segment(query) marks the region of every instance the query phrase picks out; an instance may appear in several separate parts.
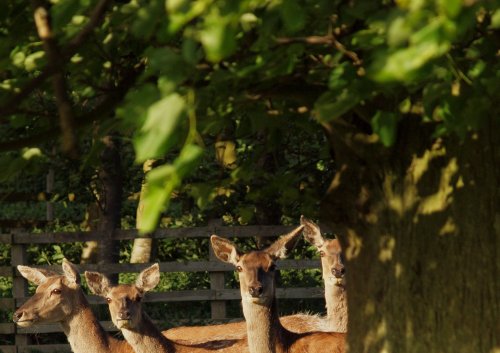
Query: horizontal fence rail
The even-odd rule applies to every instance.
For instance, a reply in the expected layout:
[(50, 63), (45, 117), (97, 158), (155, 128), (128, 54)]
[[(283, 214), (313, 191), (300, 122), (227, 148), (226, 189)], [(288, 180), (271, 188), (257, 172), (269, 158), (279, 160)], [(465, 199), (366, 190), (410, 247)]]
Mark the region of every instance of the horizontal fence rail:
[[(145, 302), (156, 303), (206, 301), (211, 302), (211, 318), (221, 322), (226, 322), (226, 300), (240, 300), (240, 289), (226, 289), (224, 281), (224, 273), (234, 270), (233, 266), (220, 262), (209, 250), (209, 259), (202, 261), (175, 261), (159, 263), (161, 272), (208, 272), (210, 279), (210, 289), (188, 290), (178, 290), (167, 292), (150, 292), (144, 297)], [(16, 269), (17, 264), (32, 265), (27, 263), (26, 249), (29, 244), (70, 243), (102, 240), (102, 235), (98, 232), (74, 232), (40, 233), (14, 232), (7, 234), (0, 234), (0, 242), (11, 244), (11, 266), (0, 266), (0, 276), (13, 278), (13, 298), (0, 298), (0, 309), (8, 311), (13, 311), (27, 300), (27, 282)], [(208, 226), (202, 227), (159, 229), (145, 237), (136, 230), (116, 230), (112, 235), (113, 240), (132, 240), (143, 237), (157, 239), (173, 239), (208, 238), (213, 234), (231, 238), (270, 237), (285, 234), (295, 228), (294, 226)], [(69, 344), (31, 344), (29, 334), (55, 333), (62, 332), (60, 325), (54, 324), (25, 328), (20, 328), (10, 322), (0, 322), (0, 335), (15, 335), (16, 346), (0, 346), (0, 352), (8, 353), (15, 352), (70, 352)], [(125, 273), (137, 273), (152, 264), (138, 264), (120, 263), (118, 264), (76, 264), (80, 274), (87, 270), (110, 274)], [(320, 287), (309, 287), (307, 288), (277, 288), (276, 297), (284, 299), (324, 298), (324, 290)], [(279, 262), (279, 269), (317, 269), (321, 266), (319, 260), (303, 259), (299, 260), (285, 259)], [(104, 298), (92, 295), (87, 295), (90, 304), (105, 304)], [(32, 266), (61, 272), (61, 265)], [(102, 326), (109, 331), (117, 331), (110, 321), (102, 321)]]

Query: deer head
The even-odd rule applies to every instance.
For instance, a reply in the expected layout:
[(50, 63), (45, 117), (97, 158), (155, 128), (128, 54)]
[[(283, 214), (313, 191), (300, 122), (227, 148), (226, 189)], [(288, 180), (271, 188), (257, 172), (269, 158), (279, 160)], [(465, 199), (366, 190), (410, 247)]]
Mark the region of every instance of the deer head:
[(276, 261), (285, 257), (291, 252), (298, 240), (304, 226), (300, 226), (290, 233), (280, 238), (267, 248), (262, 250), (251, 251), (247, 253), (243, 253), (237, 249), (236, 245), (228, 239), (222, 238), (216, 235), (211, 235), (211, 242), (215, 255), (221, 260), (235, 266), (239, 274), (240, 286), (242, 300), (257, 304), (268, 306), (274, 300), (275, 292), (275, 279)]
[(64, 274), (61, 275), (52, 271), (24, 266), (19, 265), (17, 268), (23, 277), (38, 286), (35, 294), (18, 309), (13, 316), (13, 321), (18, 325), (22, 327), (28, 327), (36, 323), (49, 323), (60, 322), (64, 320), (75, 310), (77, 299), (81, 295), (80, 284), (80, 276), (77, 269), (70, 261), (63, 259), (62, 267)]
[(154, 264), (140, 273), (134, 285), (120, 284), (122, 285), (112, 285), (107, 277), (103, 274), (96, 272), (85, 272), (85, 276), (90, 289), (95, 294), (104, 297), (108, 304), (112, 320), (117, 328), (134, 330), (140, 324), (142, 317), (142, 306), (141, 302), (145, 292), (152, 290), (158, 283), (160, 279), (159, 264)]
[(323, 276), (325, 283), (332, 283), (338, 286), (345, 286), (345, 274), (346, 270), (344, 264), (341, 245), (337, 239), (325, 239), (321, 234), (319, 226), (313, 222), (301, 216), (301, 224), (304, 225), (303, 235), (306, 240), (317, 248), (321, 258), (322, 270)]

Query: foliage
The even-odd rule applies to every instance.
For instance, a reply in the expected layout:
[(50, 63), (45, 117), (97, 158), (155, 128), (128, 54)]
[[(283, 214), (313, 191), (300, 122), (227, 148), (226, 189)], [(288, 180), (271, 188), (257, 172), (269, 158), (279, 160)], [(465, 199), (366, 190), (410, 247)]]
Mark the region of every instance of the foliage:
[[(182, 1), (137, 0), (112, 2), (101, 17), (96, 15), (97, 1), (60, 1), (51, 3), (52, 28), (60, 47), (76, 121), (81, 128), (80, 142), (89, 145), (84, 132), (93, 120), (100, 120), (97, 136), (116, 130), (133, 142), (136, 162), (154, 158), (161, 161), (148, 178), (145, 231), (157, 225), (175, 190), (185, 191), (200, 208), (215, 208), (221, 195), (231, 219), (238, 223), (258, 222), (261, 209), (277, 207), (277, 213), (295, 217), (301, 213), (314, 213), (321, 188), (332, 167), (317, 121), (330, 121), (342, 115), (357, 114), (385, 147), (394, 143), (400, 120), (409, 113), (421, 115), (423, 124), (432, 124), (436, 135), (454, 133), (461, 136), (482, 124), (483, 117), (494, 108), (491, 104), (500, 89), (495, 44), (498, 27), (498, 2), (426, 1), (359, 1), (346, 3), (339, 1)], [(4, 165), (25, 165), (39, 170), (45, 163), (48, 152), (46, 142), (58, 135), (51, 120), (44, 117), (56, 115), (58, 102), (53, 101), (48, 78), (21, 104), (7, 111), (0, 132), (6, 142), (0, 150), (9, 152), (0, 161)], [(19, 0), (8, 4), (0, 19), (0, 29), (2, 34), (0, 102), (7, 106), (18, 91), (51, 65), (37, 36), (29, 7)], [(217, 141), (234, 141), (236, 159), (229, 167), (215, 157)], [(119, 120), (113, 119), (108, 110), (99, 110), (99, 104), (116, 91), (124, 92), (126, 97), (111, 104)], [(73, 49), (72, 42), (96, 18), (103, 22)], [(141, 70), (140, 76), (122, 87), (118, 84), (134, 70)], [(18, 168), (2, 168), (2, 178), (15, 178)], [(89, 162), (100, 144), (93, 142), (94, 147), (82, 150)], [(19, 144), (27, 148), (16, 153)], [(41, 131), (46, 134), (43, 138), (36, 134)]]

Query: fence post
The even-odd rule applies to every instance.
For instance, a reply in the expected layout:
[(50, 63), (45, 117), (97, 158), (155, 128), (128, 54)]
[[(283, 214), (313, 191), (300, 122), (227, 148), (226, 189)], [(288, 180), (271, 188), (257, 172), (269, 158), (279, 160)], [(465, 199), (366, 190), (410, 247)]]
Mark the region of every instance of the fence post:
[[(18, 265), (25, 265), (27, 262), (27, 254), (26, 249), (24, 244), (15, 244), (14, 234), (12, 234), (11, 239), (11, 264), (14, 270), (13, 273), (13, 298), (16, 303), (18, 298), (28, 297), (28, 284), (26, 280), (21, 276), (19, 276), (16, 270)], [(15, 338), (16, 352), (21, 351), (20, 346), (25, 346), (31, 343), (30, 338), (27, 334), (21, 334), (17, 333), (17, 326), (15, 326), (16, 333)]]
[[(211, 300), (211, 319), (222, 319), (226, 318), (226, 302), (223, 300)], [(221, 290), (225, 288), (224, 272), (209, 272), (210, 280), (210, 290)], [(213, 228), (213, 234), (216, 234), (217, 227), (222, 225), (222, 220), (211, 220), (208, 225)], [(209, 245), (209, 261), (219, 261), (216, 257), (210, 244)]]

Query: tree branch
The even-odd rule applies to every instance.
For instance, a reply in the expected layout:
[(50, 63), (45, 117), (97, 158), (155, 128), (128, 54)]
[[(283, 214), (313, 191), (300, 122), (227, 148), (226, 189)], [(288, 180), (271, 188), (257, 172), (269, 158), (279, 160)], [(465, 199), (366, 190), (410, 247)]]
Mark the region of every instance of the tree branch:
[[(119, 82), (114, 91), (103, 99), (94, 109), (90, 111), (77, 116), (74, 122), (74, 128), (77, 129), (85, 127), (96, 121), (101, 121), (112, 117), (109, 113), (113, 111), (123, 99), (129, 88), (133, 86), (144, 67), (143, 62), (135, 66), (125, 74), (123, 79)], [(51, 140), (59, 136), (61, 131), (58, 127), (51, 127), (37, 134), (15, 140), (8, 141), (0, 143), (0, 152), (4, 152), (37, 145)]]
[(285, 37), (275, 38), (275, 43), (282, 45), (286, 45), (296, 43), (300, 43), (312, 45), (332, 45), (339, 51), (346, 56), (352, 61), (355, 66), (360, 66), (362, 63), (362, 61), (354, 51), (348, 50), (341, 42), (340, 43), (332, 32), (324, 36), (318, 36), (296, 37)]
[[(68, 44), (66, 48), (63, 48), (62, 53), (63, 59), (66, 61), (74, 54), (90, 35), (94, 28), (96, 28), (102, 21), (104, 17), (104, 14), (111, 0), (101, 0), (91, 13), (89, 22), (82, 29)], [(18, 93), (13, 96), (0, 107), (0, 116), (7, 116), (13, 113), (23, 100), (29, 96), (33, 91), (44, 83), (46, 79), (55, 73), (57, 68), (51, 65), (48, 65), (43, 68), (38, 76), (32, 79), (23, 86)]]
[(96, 6), (91, 14), (88, 22), (76, 36), (71, 40), (63, 51), (63, 56), (68, 57), (72, 56), (78, 49), (87, 39), (95, 28), (103, 21), (104, 15), (111, 0), (101, 0)]
[(52, 78), (53, 88), (56, 100), (59, 116), (59, 123), (62, 134), (61, 148), (64, 154), (76, 159), (78, 155), (77, 141), (74, 130), (74, 119), (73, 104), (68, 94), (67, 83), (64, 74), (64, 60), (60, 50), (54, 38), (47, 9), (43, 6), (39, 0), (33, 0), (34, 9), (34, 14), (35, 22), (38, 34), (43, 43), (44, 49), (47, 55), (49, 64), (55, 68), (55, 71)]

